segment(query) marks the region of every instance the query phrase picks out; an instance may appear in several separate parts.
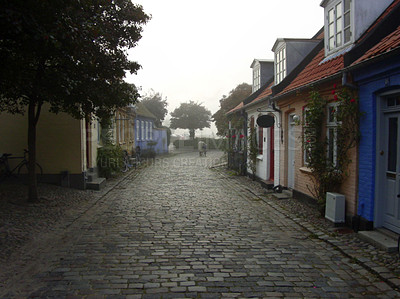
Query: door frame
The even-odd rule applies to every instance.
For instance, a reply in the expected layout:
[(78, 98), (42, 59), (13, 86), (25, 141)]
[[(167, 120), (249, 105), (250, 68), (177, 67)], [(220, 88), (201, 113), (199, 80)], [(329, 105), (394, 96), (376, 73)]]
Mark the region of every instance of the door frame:
[(385, 186), (384, 178), (387, 176), (382, 175), (386, 170), (386, 164), (381, 162), (382, 156), (381, 158), (380, 152), (382, 148), (383, 143), (385, 140), (383, 136), (385, 134), (380, 134), (385, 125), (383, 122), (385, 119), (384, 114), (392, 112), (396, 113), (400, 113), (400, 107), (392, 110), (388, 110), (384, 108), (385, 99), (389, 96), (397, 94), (400, 94), (400, 89), (394, 89), (377, 95), (376, 100), (376, 130), (375, 135), (376, 139), (375, 156), (375, 183), (374, 206), (374, 228), (382, 227), (384, 224), (384, 207), (385, 207), (384, 203), (385, 199), (381, 196), (379, 190)]
[[(287, 122), (288, 128), (288, 133), (287, 138), (288, 136), (287, 149), (287, 187), (291, 189), (294, 189), (295, 183), (295, 167), (293, 164), (295, 162), (295, 151), (296, 147), (295, 142), (295, 138), (292, 140), (293, 144), (291, 144), (290, 139), (291, 131), (293, 136), (295, 126), (294, 123), (293, 118), (295, 114), (296, 113), (292, 112), (288, 114)], [(290, 175), (291, 173), (292, 175), (292, 186), (289, 185), (290, 181), (289, 179)], [(292, 151), (292, 153), (293, 163), (291, 164), (290, 158), (291, 156), (290, 152)], [(292, 150), (291, 151), (290, 146), (292, 146)]]

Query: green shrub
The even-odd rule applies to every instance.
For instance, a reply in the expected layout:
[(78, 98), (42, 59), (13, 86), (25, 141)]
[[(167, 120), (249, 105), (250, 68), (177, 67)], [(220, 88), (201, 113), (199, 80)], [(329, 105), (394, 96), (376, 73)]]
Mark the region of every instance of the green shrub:
[(99, 175), (102, 177), (109, 178), (116, 174), (120, 172), (123, 162), (123, 152), (120, 146), (112, 145), (107, 145), (98, 149), (97, 162), (98, 167), (99, 171)]

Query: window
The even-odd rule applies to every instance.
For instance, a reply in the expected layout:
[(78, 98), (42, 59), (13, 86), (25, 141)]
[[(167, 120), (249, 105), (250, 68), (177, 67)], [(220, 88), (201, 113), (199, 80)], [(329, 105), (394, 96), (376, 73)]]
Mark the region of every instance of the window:
[(140, 133), (140, 121), (138, 120), (136, 120), (136, 140), (139, 141), (140, 139), (140, 135), (139, 137)]
[(153, 130), (152, 122), (149, 122), (149, 136), (150, 134), (149, 138), (150, 140), (154, 139), (152, 138), (153, 134), (153, 132), (152, 128)]
[(260, 87), (261, 82), (260, 75), (260, 66), (258, 65), (259, 66), (255, 66), (253, 70), (253, 92), (257, 91)]
[(303, 111), (303, 137), (305, 142), (304, 143), (305, 145), (303, 149), (303, 164), (304, 166), (308, 166), (310, 161), (310, 153), (312, 145), (314, 141), (312, 137), (312, 132), (307, 121), (307, 116), (309, 112), (309, 108), (304, 108)]
[(352, 38), (351, 23), (351, 0), (344, 0), (337, 3), (327, 11), (327, 46), (328, 52), (331, 52), (342, 47), (350, 42)]
[(125, 142), (125, 119), (124, 115), (120, 115), (121, 119), (121, 141), (122, 143)]
[(327, 154), (328, 162), (330, 162), (332, 166), (336, 166), (337, 164), (337, 133), (338, 135), (337, 128), (338, 123), (336, 117), (338, 108), (338, 104), (336, 103), (331, 103), (333, 104), (328, 104), (327, 119)]
[(286, 74), (286, 48), (284, 47), (282, 48), (276, 52), (275, 57), (275, 83), (278, 84), (285, 78)]
[(141, 121), (141, 140), (145, 140), (145, 132), (144, 121)]
[(144, 140), (147, 140), (148, 138), (148, 123), (146, 120), (144, 123), (145, 131), (144, 136)]

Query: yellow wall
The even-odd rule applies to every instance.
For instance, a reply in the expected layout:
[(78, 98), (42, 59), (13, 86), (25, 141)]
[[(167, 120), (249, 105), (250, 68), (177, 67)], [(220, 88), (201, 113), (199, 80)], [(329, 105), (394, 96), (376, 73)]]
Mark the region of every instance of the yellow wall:
[[(44, 174), (57, 174), (64, 170), (74, 174), (83, 172), (82, 166), (81, 145), (81, 121), (75, 119), (64, 113), (55, 114), (48, 112), (48, 108), (44, 106), (38, 123), (37, 132), (37, 162), (42, 166)], [(27, 116), (16, 115), (12, 115), (5, 113), (0, 113), (0, 153), (11, 153), (15, 156), (23, 156), (23, 148), (27, 148)]]

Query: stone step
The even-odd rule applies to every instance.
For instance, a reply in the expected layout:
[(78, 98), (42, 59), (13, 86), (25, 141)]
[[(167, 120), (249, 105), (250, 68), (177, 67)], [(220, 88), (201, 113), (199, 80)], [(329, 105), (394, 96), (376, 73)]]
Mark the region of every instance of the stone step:
[(358, 233), (361, 239), (371, 243), (379, 248), (380, 248), (388, 252), (394, 252), (398, 250), (398, 235), (394, 234), (384, 233), (381, 228), (377, 230), (369, 231), (361, 231)]
[(92, 168), (89, 168), (86, 173), (87, 181), (87, 182), (91, 182), (95, 181), (98, 177), (98, 172)]
[(92, 181), (90, 181), (86, 182), (86, 187), (87, 189), (99, 191), (100, 190), (103, 188), (106, 182), (106, 179), (104, 178), (97, 178)]

